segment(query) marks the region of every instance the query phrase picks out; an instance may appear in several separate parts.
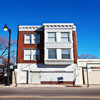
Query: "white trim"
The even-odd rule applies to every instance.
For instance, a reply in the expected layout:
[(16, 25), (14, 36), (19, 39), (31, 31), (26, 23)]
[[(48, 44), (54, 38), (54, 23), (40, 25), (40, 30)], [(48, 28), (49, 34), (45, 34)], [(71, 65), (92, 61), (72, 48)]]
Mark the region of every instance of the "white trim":
[[(34, 34), (28, 33), (30, 34), (25, 33), (24, 36), (24, 44), (40, 44), (40, 34)], [(32, 42), (28, 43), (26, 41), (26, 35), (31, 35), (30, 41)], [(38, 36), (38, 39), (36, 39), (36, 36)], [(38, 40), (38, 41), (37, 42), (37, 40)]]
[(43, 31), (45, 29), (43, 28), (48, 29), (60, 28), (63, 29), (71, 29), (75, 31), (76, 29), (76, 25), (75, 27), (74, 23), (44, 23), (42, 26), (38, 25), (19, 25), (18, 27), (20, 32), (21, 31)]
[(44, 23), (43, 25), (45, 29), (55, 29), (53, 28), (57, 29), (61, 29), (59, 28), (64, 29), (69, 29), (76, 30), (76, 25), (75, 27), (74, 23)]
[(41, 26), (31, 26), (25, 25), (21, 25), (17, 28), (19, 28), (19, 31), (43, 31), (43, 27)]

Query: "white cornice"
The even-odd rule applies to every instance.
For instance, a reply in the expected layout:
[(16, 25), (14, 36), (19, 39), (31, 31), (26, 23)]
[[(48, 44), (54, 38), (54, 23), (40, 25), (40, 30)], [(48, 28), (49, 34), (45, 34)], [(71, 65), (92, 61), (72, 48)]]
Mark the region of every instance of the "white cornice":
[(19, 31), (43, 31), (43, 26), (31, 26), (25, 25), (21, 25), (17, 28), (19, 28)]
[(19, 25), (19, 31), (43, 31), (45, 29), (71, 29), (75, 31), (76, 29), (76, 25), (75, 27), (74, 23), (44, 23), (43, 26), (37, 25), (39, 26), (35, 26), (31, 25), (33, 26), (25, 25)]
[(44, 23), (43, 25), (45, 29), (49, 29), (58, 28), (69, 29), (76, 30), (76, 25), (75, 27), (74, 23)]

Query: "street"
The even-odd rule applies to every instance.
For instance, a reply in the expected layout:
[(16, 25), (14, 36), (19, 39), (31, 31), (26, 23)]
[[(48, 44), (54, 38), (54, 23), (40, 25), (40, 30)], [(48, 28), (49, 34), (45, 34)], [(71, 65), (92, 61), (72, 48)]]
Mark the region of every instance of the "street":
[(92, 100), (90, 99), (95, 100), (100, 100), (100, 88), (43, 88), (45, 87), (41, 88), (31, 88), (33, 87), (27, 88), (18, 88), (14, 87), (16, 88), (13, 87), (9, 88), (11, 87), (6, 87), (4, 88), (0, 88), (0, 100), (19, 100), (17, 99), (22, 100)]

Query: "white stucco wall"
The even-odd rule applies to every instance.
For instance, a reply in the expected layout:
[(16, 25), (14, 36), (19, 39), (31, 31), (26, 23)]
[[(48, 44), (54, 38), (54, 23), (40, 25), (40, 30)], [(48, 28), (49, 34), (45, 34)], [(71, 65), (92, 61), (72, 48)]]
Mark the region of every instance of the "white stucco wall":
[[(35, 78), (38, 80), (38, 78), (36, 78), (37, 77), (41, 78), (40, 79), (40, 81), (57, 81), (58, 77), (63, 77), (63, 81), (71, 81), (75, 80), (76, 75), (75, 71), (77, 67), (77, 65), (75, 64), (73, 64), (69, 66), (49, 66), (42, 64), (37, 64), (39, 65), (33, 64), (18, 64), (17, 77), (17, 83), (26, 83), (26, 79), (27, 75), (26, 77), (27, 71), (29, 72), (28, 77), (28, 83), (31, 83), (31, 71), (32, 73), (36, 73), (38, 74), (34, 74), (34, 78)], [(39, 74), (38, 76), (36, 75)]]
[[(62, 60), (64, 59), (61, 59), (61, 49), (68, 49), (66, 48), (71, 49), (70, 56), (70, 60), (67, 62), (68, 59), (65, 60), (65, 58), (63, 62), (65, 61), (67, 66), (67, 64), (72, 64), (74, 59), (73, 48), (73, 35), (72, 34), (73, 30), (76, 30), (76, 28), (74, 24), (72, 23), (56, 23), (58, 24), (54, 23), (56, 24), (52, 23), (50, 24), (48, 23), (42, 25), (44, 25), (44, 50), (45, 48), (44, 56), (45, 64), (49, 64), (50, 63), (48, 62), (53, 63), (53, 62), (50, 62), (48, 58), (48, 49), (53, 48), (55, 48), (57, 51), (57, 57), (56, 62), (58, 59), (60, 63), (60, 60), (63, 65)], [(62, 42), (61, 39), (61, 32), (69, 32), (70, 42)], [(51, 32), (55, 32), (56, 34), (56, 42), (49, 42), (48, 39), (48, 33)], [(56, 63), (54, 62), (54, 64), (59, 65), (59, 64), (57, 61)], [(55, 61), (55, 59), (51, 60), (53, 61)], [(69, 61), (72, 60), (71, 62)], [(68, 63), (69, 62), (71, 63)]]
[(58, 81), (59, 76), (60, 77), (63, 77), (63, 81), (73, 81), (74, 79), (74, 74), (73, 73), (61, 72), (54, 72), (52, 73), (41, 73), (41, 81)]
[[(88, 67), (100, 67), (100, 59), (78, 59), (78, 84), (83, 85), (83, 80), (82, 67), (85, 68), (86, 68), (86, 64)], [(97, 74), (90, 72), (89, 75), (92, 75), (92, 73), (95, 77), (96, 80), (96, 77), (99, 77), (95, 75), (97, 75)], [(87, 77), (86, 74), (85, 72), (85, 77)], [(91, 81), (94, 83), (96, 82)], [(92, 76), (88, 76), (90, 77)], [(90, 71), (90, 70), (89, 69), (89, 71)], [(98, 69), (98, 71), (99, 71), (99, 70)], [(86, 79), (86, 81), (87, 81), (87, 80)]]

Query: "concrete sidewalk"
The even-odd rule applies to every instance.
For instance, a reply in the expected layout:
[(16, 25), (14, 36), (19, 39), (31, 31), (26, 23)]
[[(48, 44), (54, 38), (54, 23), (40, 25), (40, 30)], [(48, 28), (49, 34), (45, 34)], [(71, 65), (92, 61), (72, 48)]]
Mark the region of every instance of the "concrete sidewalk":
[(29, 87), (38, 88), (44, 88), (42, 87), (47, 88), (51, 88), (49, 87), (54, 88), (66, 88), (64, 87), (68, 88), (100, 88), (100, 85), (89, 85), (89, 87), (87, 87), (87, 85), (78, 86), (74, 86), (74, 87), (72, 85), (60, 84), (61, 85), (55, 84), (57, 85), (51, 84), (34, 84), (36, 85), (30, 84), (17, 84), (17, 87), (16, 84), (12, 84), (9, 86), (5, 86), (5, 84), (3, 84), (1, 85), (0, 83), (0, 88), (8, 88), (6, 87), (11, 88), (15, 87), (22, 88), (31, 88)]
[(96, 88), (100, 88), (100, 85), (99, 84), (93, 85), (94, 84), (90, 85), (89, 86), (89, 87), (86, 85), (82, 85), (83, 88)]
[[(66, 85), (58, 85), (46, 84), (34, 84), (36, 85), (30, 84), (17, 84), (17, 88), (18, 87), (56, 87), (57, 88), (62, 87), (63, 88), (64, 87), (65, 89)], [(15, 86), (16, 86), (16, 85), (12, 85)]]
[[(14, 84), (9, 85), (11, 86), (6, 86), (3, 84), (4, 85), (0, 85), (0, 87), (15, 87), (28, 88), (32, 87), (35, 88), (40, 88), (38, 87), (43, 88), (41, 87), (50, 88), (64, 88), (67, 87), (65, 88), (69, 87), (73, 87), (73, 85), (63, 84), (34, 84), (36, 85), (32, 84), (16, 84), (18, 85)], [(74, 86), (77, 87), (81, 87), (79, 86)]]
[(11, 84), (10, 86), (6, 86), (3, 84), (1, 85), (0, 86), (0, 87), (4, 88), (2, 87), (16, 87), (27, 88), (34, 87), (32, 88), (37, 88), (41, 87), (39, 88), (43, 87), (50, 88), (48, 87), (55, 88), (53, 87), (58, 88), (65, 88), (67, 86), (65, 85), (57, 85), (45, 84), (44, 85), (38, 84), (35, 85), (31, 84), (17, 84), (17, 87), (16, 84)]
[[(83, 87), (81, 86), (73, 86), (73, 84), (34, 84), (36, 85), (32, 84), (17, 84), (17, 87), (52, 87), (59, 88), (72, 87)], [(15, 85), (14, 84), (14, 86), (15, 86)]]

